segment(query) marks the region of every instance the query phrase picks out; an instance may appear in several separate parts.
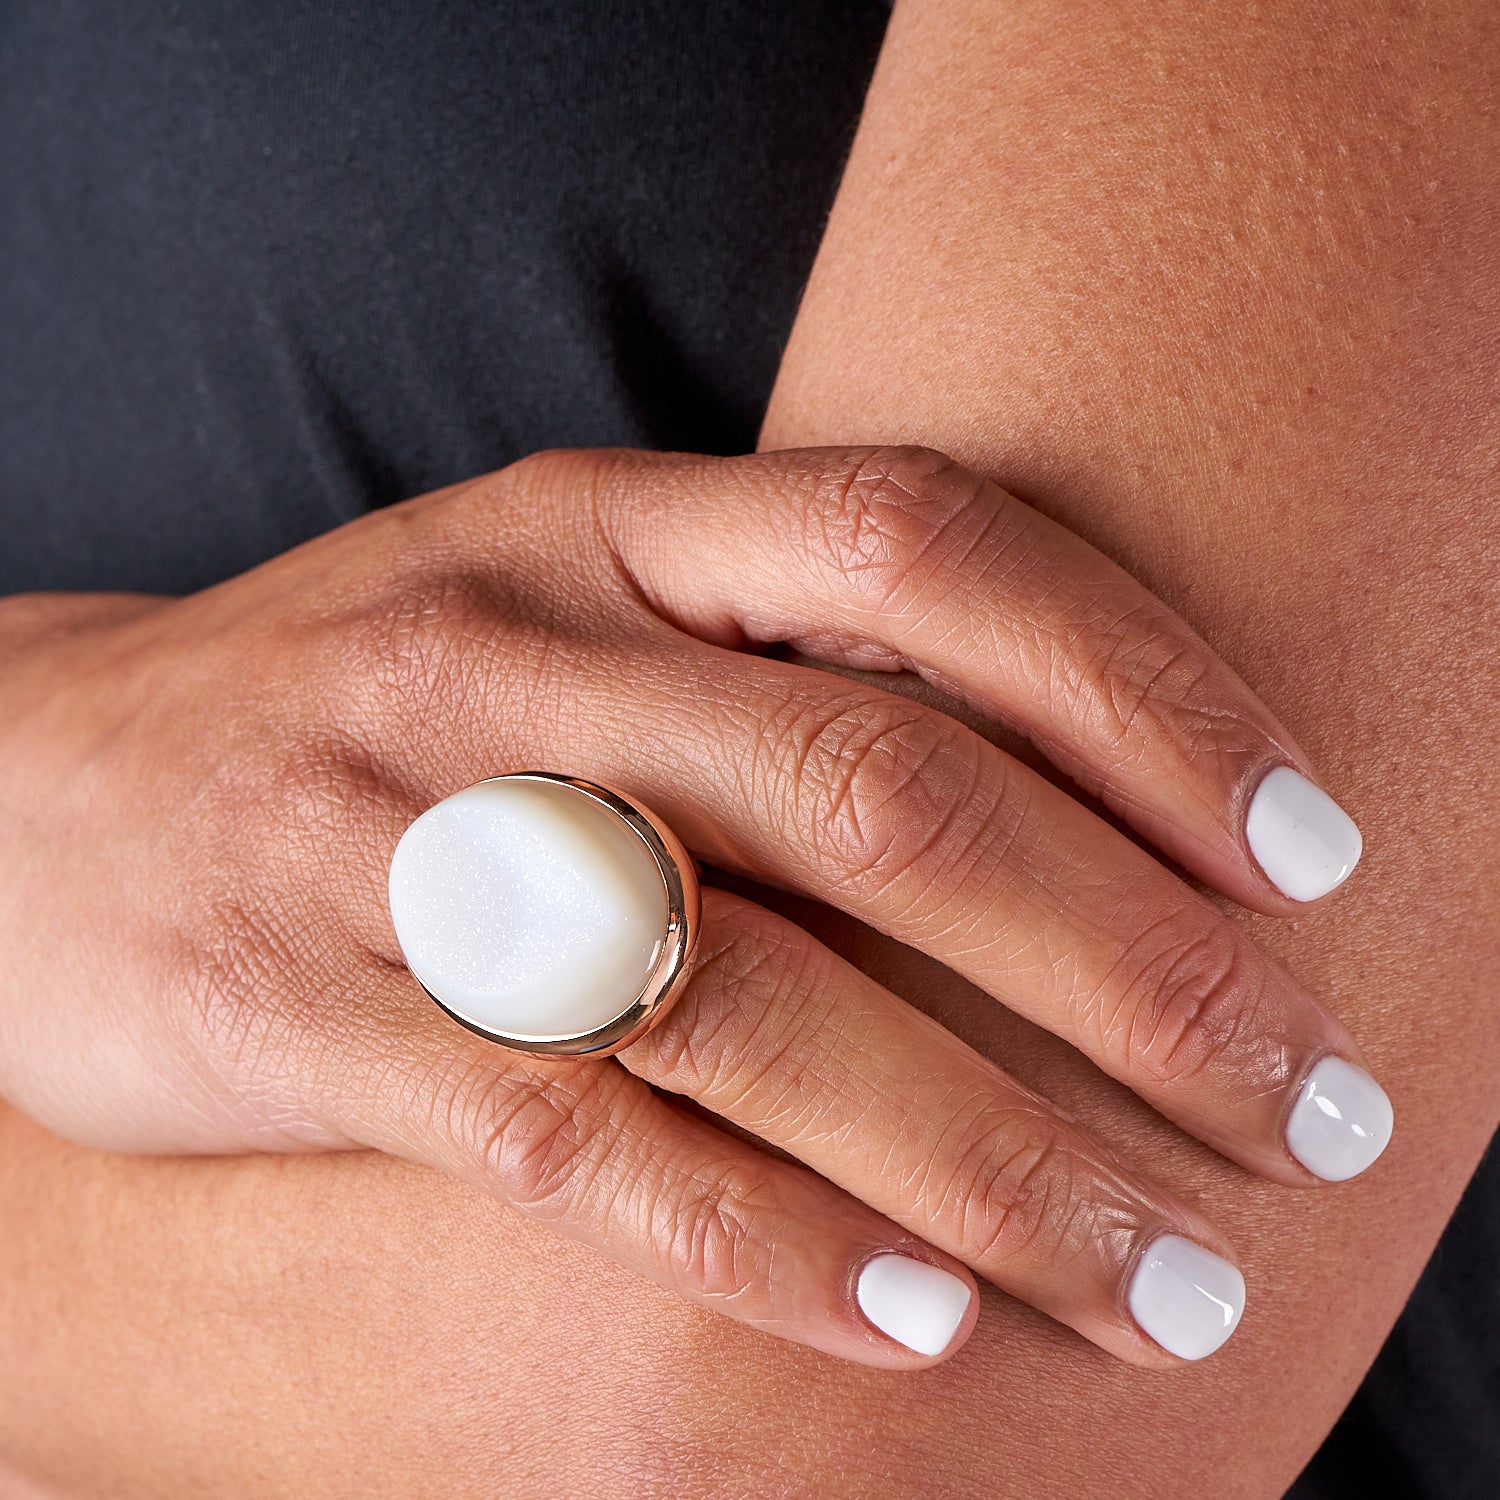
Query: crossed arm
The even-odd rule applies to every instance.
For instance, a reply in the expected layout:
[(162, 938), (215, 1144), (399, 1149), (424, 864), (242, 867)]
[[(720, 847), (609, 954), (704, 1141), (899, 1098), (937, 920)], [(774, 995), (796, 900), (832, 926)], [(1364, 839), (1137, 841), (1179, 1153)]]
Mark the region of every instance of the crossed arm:
[[(899, 7), (858, 141), (782, 371), (763, 441), (776, 446), (844, 434), (941, 446), (1078, 529), (1174, 602), (1313, 747), (1366, 831), (1366, 862), (1345, 903), (1287, 927), (1248, 924), (1368, 1039), (1402, 1123), (1388, 1160), (1367, 1181), (1312, 1203), (1195, 1156), (1170, 1159), (1251, 1258), (1244, 1339), (1213, 1367), (1111, 1389), (1107, 1440), (1071, 1457), (1091, 1484), (1054, 1491), (1032, 1444), (999, 1444), (1020, 1493), (1102, 1493), (1112, 1475), (1143, 1493), (1278, 1493), (1334, 1419), (1391, 1323), (1495, 1125), (1500, 1051), (1494, 988), (1497, 971), (1496, 641), (1500, 623), (1500, 370), (1493, 69), (1500, 18), (1484, 5), (1300, 5), (1276, 7), (947, 3)], [(1133, 1133), (1133, 1117), (1068, 1058), (1037, 1057), (1035, 1080), (1109, 1134)], [(1022, 1363), (983, 1397), (1074, 1432), (1084, 1413), (1074, 1397), (1039, 1393)], [(1077, 1350), (1057, 1350), (1051, 1364), (1086, 1376)], [(1144, 1120), (1143, 1152), (1171, 1146)]]
[[(1483, 60), (1497, 40), (1480, 6), (1414, 18), (1326, 7), (1254, 21), (1146, 7), (901, 6), (767, 424), (765, 442), (918, 441), (948, 450), (1092, 538), (1185, 613), (1287, 721), (1366, 829), (1368, 853), (1358, 881), (1335, 906), (1290, 924), (1252, 923), (1256, 936), (1352, 1023), (1396, 1098), (1398, 1143), (1368, 1180), (1317, 1197), (1257, 1181), (1165, 1128), (1128, 1095), (933, 966), (836, 918), (809, 916), (827, 938), (1210, 1210), (1245, 1258), (1252, 1295), (1244, 1329), (1213, 1363), (1166, 1377), (1119, 1368), (1017, 1304), (992, 1299), (964, 1355), (933, 1372), (895, 1377), (854, 1369), (704, 1319), (447, 1181), (374, 1157), (179, 1163), (97, 1158), (7, 1118), (1, 1276), (28, 1289), (4, 1308), (6, 1339), (31, 1342), (27, 1388), (5, 1391), (7, 1409), (36, 1419), (35, 1465), (78, 1493), (379, 1493), (536, 1494), (908, 1494), (1277, 1493), (1329, 1424), (1378, 1344), (1494, 1125), (1496, 841), (1484, 777), (1497, 730), (1484, 633), (1495, 628), (1495, 449), (1493, 129), (1483, 118)], [(67, 1423), (80, 1369), (99, 1379), (93, 1453)]]

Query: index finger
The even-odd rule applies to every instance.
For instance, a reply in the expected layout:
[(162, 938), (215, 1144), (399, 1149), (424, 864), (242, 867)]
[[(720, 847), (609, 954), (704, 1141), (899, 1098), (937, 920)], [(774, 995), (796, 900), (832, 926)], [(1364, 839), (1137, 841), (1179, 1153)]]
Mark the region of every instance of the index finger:
[[(813, 656), (869, 668), (910, 669), (982, 712), (1018, 728), (1052, 761), (1181, 865), (1246, 907), (1282, 916), (1326, 895), (1347, 879), (1362, 852), (1358, 827), (1318, 784), (1305, 754), (1256, 695), (1179, 616), (1090, 544), (988, 481), (927, 450), (878, 448), (765, 454), (729, 461), (631, 453), (620, 457), (636, 480), (645, 465), (656, 483), (629, 485), (629, 503), (603, 506), (611, 538), (655, 606), (681, 628), (722, 645), (786, 640)], [(691, 546), (665, 545), (668, 536), (692, 537)]]

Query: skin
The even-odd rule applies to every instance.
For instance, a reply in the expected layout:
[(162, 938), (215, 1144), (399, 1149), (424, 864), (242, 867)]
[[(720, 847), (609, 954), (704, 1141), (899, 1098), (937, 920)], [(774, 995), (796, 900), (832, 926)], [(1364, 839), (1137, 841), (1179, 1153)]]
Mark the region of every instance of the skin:
[[(886, 1368), (914, 1368), (959, 1347), (975, 1317), (973, 1270), (1130, 1362), (1160, 1369), (1174, 1360), (1127, 1311), (1133, 1270), (1163, 1232), (1233, 1255), (1214, 1225), (1134, 1171), (1126, 1157), (786, 920), (723, 889), (704, 893), (701, 940), (683, 999), (655, 1029), (609, 1058), (539, 1058), (479, 1040), (429, 1004), (395, 944), (384, 881), (401, 830), (446, 793), (506, 767), (561, 767), (640, 797), (707, 858), (816, 897), (919, 950), (1080, 1050), (1159, 1110), (1249, 1168), (1296, 1186), (1315, 1181), (1285, 1146), (1281, 1126), (1312, 1065), (1358, 1049), (1327, 1009), (1136, 844), (967, 725), (872, 684), (745, 651), (758, 641), (799, 641), (837, 661), (910, 663), (986, 714), (1022, 718), (1122, 813), (1270, 911), (1289, 909), (1252, 859), (1235, 820), (1265, 769), (1304, 758), (1249, 690), (1128, 576), (1037, 512), (930, 451), (830, 449), (727, 460), (605, 452), (549, 455), (368, 517), (198, 596), (101, 606), (42, 596), (10, 605), (0, 806), (13, 854), (0, 899), (10, 961), (0, 1037), (0, 1086), (37, 1121), (86, 1145), (166, 1153), (378, 1148), (451, 1173), (713, 1310), (828, 1352)], [(864, 1318), (855, 1291), (867, 1263), (884, 1252), (930, 1262), (946, 1273), (960, 1316), (933, 1342), (909, 1347)]]
[[(1126, 1369), (1017, 1303), (992, 1296), (962, 1356), (918, 1375), (861, 1371), (695, 1312), (429, 1172), (367, 1156), (190, 1163), (126, 1161), (64, 1145), (14, 1117), (6, 1131), (6, 1280), (33, 1293), (6, 1306), (6, 1343), (34, 1351), (6, 1396), (17, 1460), (63, 1493), (409, 1493), (436, 1474), (452, 1494), (1277, 1494), (1333, 1418), (1393, 1317), (1494, 1123), (1495, 843), (1485, 780), (1496, 721), (1483, 646), (1497, 538), (1483, 506), (1494, 478), (1493, 225), (1485, 217), (1494, 143), (1472, 105), (1487, 45), (1484, 15), (1300, 17), (1294, 46), (1269, 19), (1244, 23), (1230, 58), (1205, 27), (1113, 10), (1080, 26), (1045, 8), (1020, 9), (980, 45), (959, 6), (901, 13), (767, 428), (771, 445), (849, 436), (940, 444), (1086, 534), (1173, 601), (1273, 704), (1361, 822), (1371, 851), (1357, 884), (1325, 911), (1250, 929), (1355, 1025), (1395, 1096), (1402, 1131), (1379, 1169), (1335, 1195), (1265, 1185), (1185, 1139), (1083, 1062), (916, 955), (800, 908), (799, 917), (1228, 1224), (1252, 1285), (1252, 1313), (1212, 1363), (1166, 1376)], [(1223, 261), (1180, 234), (1160, 284), (1118, 249), (1151, 245), (1151, 186), (1192, 226), (1238, 225), (1246, 274), (1225, 284)], [(1184, 125), (1227, 98), (1224, 181), (1266, 184), (1248, 228), (1206, 174), (1172, 174)], [(1205, 351), (1208, 375), (1184, 390), (1180, 361), (1152, 363), (1166, 332)], [(75, 1418), (78, 1374), (105, 1365), (85, 1428)], [(1418, 399), (1388, 378), (1391, 347), (1423, 375)], [(577, 1402), (577, 1371), (626, 1386)], [(1370, 67), (1375, 37), (1395, 37), (1396, 67)], [(1020, 182), (1034, 215), (1002, 214)], [(1146, 101), (1122, 130), (1118, 98)], [(1394, 160), (1384, 144), (1400, 126), (1410, 144)], [(492, 1355), (524, 1347), (523, 1371)], [(1145, 25), (1160, 47), (1125, 46)]]

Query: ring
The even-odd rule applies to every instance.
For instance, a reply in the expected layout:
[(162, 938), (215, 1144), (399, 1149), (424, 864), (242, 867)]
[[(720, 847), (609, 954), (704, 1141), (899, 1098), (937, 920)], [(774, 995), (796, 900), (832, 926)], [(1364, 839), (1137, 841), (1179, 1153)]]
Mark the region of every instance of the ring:
[(655, 815), (614, 790), (572, 777), (528, 771), (485, 779), (448, 797), (414, 819), (399, 841), (390, 866), (388, 901), (398, 941), (410, 972), (434, 1002), (468, 1030), (507, 1047), (532, 1054), (606, 1056), (627, 1046), (663, 1019), (685, 987), (699, 926), (700, 892), (693, 860), (669, 828)]

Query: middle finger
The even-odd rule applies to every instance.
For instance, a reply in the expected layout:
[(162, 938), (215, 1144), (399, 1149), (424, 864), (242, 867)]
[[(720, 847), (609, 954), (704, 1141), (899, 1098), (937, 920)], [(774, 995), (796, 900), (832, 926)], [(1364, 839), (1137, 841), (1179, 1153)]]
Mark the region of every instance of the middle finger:
[(1184, 1128), (1258, 1173), (1293, 1184), (1350, 1177), (1374, 1160), (1390, 1131), (1389, 1107), (1345, 1028), (1310, 993), (1257, 949), (1236, 925), (1153, 858), (1052, 783), (947, 716), (893, 694), (820, 671), (677, 638), (677, 649), (609, 667), (606, 656), (592, 656), (565, 726), (549, 725), (546, 745), (517, 747), (521, 754), (565, 756), (572, 772), (619, 786), (662, 812), (695, 851), (713, 861), (827, 902), (946, 964), (1028, 1019), (1062, 1036)]

